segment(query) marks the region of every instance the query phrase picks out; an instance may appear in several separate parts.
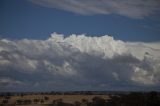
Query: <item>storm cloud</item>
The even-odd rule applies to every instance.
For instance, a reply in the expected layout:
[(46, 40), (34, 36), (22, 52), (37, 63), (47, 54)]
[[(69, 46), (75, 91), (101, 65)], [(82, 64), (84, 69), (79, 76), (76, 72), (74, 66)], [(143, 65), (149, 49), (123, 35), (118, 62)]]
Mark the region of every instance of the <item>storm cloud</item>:
[(18, 40), (1, 39), (0, 42), (0, 91), (4, 91), (29, 90), (29, 91), (36, 90), (159, 90), (160, 80), (160, 43), (158, 42), (153, 43), (133, 42), (125, 42), (120, 40), (116, 40), (112, 37), (107, 35), (99, 37), (92, 37), (85, 35), (77, 35), (73, 34), (65, 38), (63, 34), (52, 33), (50, 38), (43, 40), (24, 39)]

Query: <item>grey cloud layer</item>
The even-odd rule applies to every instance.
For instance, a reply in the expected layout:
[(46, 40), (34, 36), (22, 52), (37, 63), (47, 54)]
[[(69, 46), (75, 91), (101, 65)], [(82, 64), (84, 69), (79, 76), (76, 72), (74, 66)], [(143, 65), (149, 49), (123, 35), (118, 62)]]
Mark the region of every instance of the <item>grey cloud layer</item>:
[(124, 42), (119, 40), (115, 40), (111, 37), (106, 35), (101, 37), (88, 37), (84, 35), (71, 35), (68, 37), (64, 38), (63, 35), (53, 33), (49, 39), (45, 40), (30, 40), (26, 39), (20, 40), (13, 40), (1, 39), (0, 42), (0, 91), (11, 90), (25, 89), (26, 90), (141, 90), (158, 89), (160, 82), (160, 43), (144, 43), (140, 42), (134, 43)]
[(116, 14), (132, 18), (143, 18), (152, 15), (157, 12), (160, 12), (160, 1), (158, 0), (28, 0), (36, 4), (51, 8), (55, 8), (71, 12), (84, 15), (104, 14)]

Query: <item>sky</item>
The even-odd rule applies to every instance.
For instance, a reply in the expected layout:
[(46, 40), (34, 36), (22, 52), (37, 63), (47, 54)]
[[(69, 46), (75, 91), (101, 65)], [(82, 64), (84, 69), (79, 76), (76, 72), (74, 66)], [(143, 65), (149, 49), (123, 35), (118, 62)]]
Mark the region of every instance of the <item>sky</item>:
[(21, 39), (26, 38), (33, 39), (31, 38), (38, 39), (47, 39), (51, 33), (55, 32), (67, 35), (74, 34), (85, 34), (89, 35), (94, 36), (110, 35), (117, 39), (128, 41), (143, 41), (147, 42), (158, 41), (160, 40), (160, 16), (159, 11), (160, 13), (159, 4), (160, 6), (159, 0), (146, 0), (148, 1), (138, 0), (135, 1), (131, 0), (122, 0), (119, 4), (119, 1), (115, 0), (100, 0), (102, 1), (94, 0), (64, 0), (60, 1), (56, 0), (0, 0), (0, 37), (2, 38)]
[(0, 92), (11, 91), (64, 91), (87, 90), (132, 91), (132, 90), (141, 91), (160, 90), (160, 20), (160, 0), (101, 0), (0, 0)]

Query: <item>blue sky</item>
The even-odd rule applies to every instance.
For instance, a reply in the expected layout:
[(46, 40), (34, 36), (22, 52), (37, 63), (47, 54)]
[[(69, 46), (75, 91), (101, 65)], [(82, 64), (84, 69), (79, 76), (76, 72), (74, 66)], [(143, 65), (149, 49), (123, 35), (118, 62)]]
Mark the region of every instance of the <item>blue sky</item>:
[(141, 91), (150, 91), (155, 90), (160, 91), (160, 13), (160, 0), (0, 0), (0, 92), (13, 91), (51, 91), (56, 90), (63, 91), (70, 90), (68, 91), (85, 90), (118, 90), (123, 91), (127, 90), (134, 91), (132, 90)]
[(63, 10), (53, 6), (53, 8), (45, 7), (47, 6), (37, 5), (36, 3), (30, 2), (33, 0), (0, 0), (0, 37), (2, 38), (19, 39), (27, 38), (32, 39), (47, 39), (53, 31), (54, 32), (61, 33), (66, 35), (73, 34), (86, 34), (92, 36), (112, 35), (115, 39), (120, 39), (126, 41), (143, 41), (147, 42), (160, 41), (160, 22), (159, 17), (160, 19), (160, 15), (159, 11), (153, 12), (155, 13), (141, 18), (137, 18), (130, 16), (129, 17), (124, 15), (114, 13), (106, 14), (90, 14), (92, 15), (81, 14), (70, 11)]

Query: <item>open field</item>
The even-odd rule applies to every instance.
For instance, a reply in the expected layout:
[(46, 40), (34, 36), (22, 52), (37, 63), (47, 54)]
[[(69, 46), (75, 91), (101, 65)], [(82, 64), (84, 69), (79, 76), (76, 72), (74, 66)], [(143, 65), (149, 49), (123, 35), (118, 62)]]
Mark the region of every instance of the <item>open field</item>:
[[(7, 104), (14, 104), (14, 106), (20, 106), (18, 105), (25, 106), (39, 106), (51, 104), (55, 101), (63, 101), (65, 103), (74, 104), (76, 102), (91, 102), (94, 97), (98, 97), (102, 98), (106, 100), (110, 98), (109, 97), (108, 95), (42, 95), (38, 94), (40, 95), (28, 95), (20, 96), (22, 95), (17, 96), (1, 97), (0, 98), (0, 104), (5, 104), (7, 105), (2, 105), (4, 106), (8, 106)], [(7, 103), (3, 103), (6, 101), (7, 99)], [(23, 101), (23, 103), (19, 102), (22, 101)]]
[(157, 92), (153, 91), (151, 92), (132, 92), (124, 93), (126, 92), (118, 93), (111, 93), (113, 94), (102, 93), (102, 92), (98, 94), (94, 92), (90, 92), (90, 95), (88, 92), (68, 93), (45, 93), (19, 93), (11, 94), (7, 93), (4, 95), (0, 95), (0, 106), (160, 106), (160, 92)]

